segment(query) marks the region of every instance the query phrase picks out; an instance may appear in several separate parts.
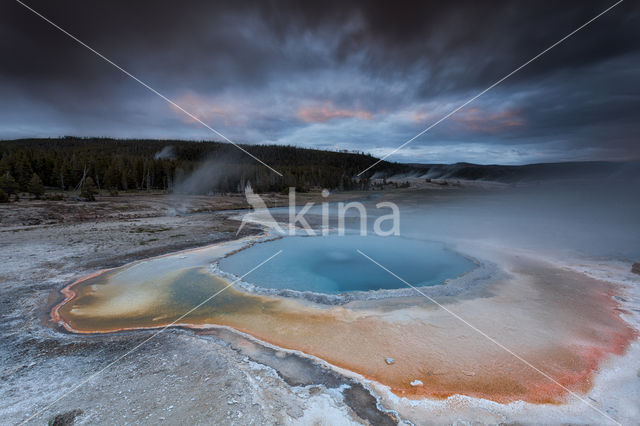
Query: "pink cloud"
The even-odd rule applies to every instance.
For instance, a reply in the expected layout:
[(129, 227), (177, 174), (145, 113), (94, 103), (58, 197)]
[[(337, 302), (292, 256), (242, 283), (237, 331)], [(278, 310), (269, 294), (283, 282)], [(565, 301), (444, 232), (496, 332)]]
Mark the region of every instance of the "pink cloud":
[(369, 111), (362, 109), (355, 109), (337, 108), (330, 102), (326, 102), (321, 105), (313, 105), (301, 106), (298, 110), (297, 115), (298, 119), (306, 123), (323, 123), (333, 119), (346, 118), (358, 118), (364, 120), (372, 120), (375, 114)]
[(518, 110), (512, 110), (506, 109), (496, 112), (488, 111), (475, 107), (467, 110), (461, 110), (457, 115), (452, 116), (452, 120), (459, 126), (467, 130), (472, 132), (494, 134), (510, 128), (522, 126), (526, 123)]
[(410, 116), (413, 122), (419, 124), (427, 124), (428, 121), (431, 121), (437, 118), (435, 114), (429, 111), (422, 110), (418, 110), (411, 113), (410, 112)]
[[(226, 125), (231, 125), (234, 117), (233, 110), (225, 106), (217, 105), (214, 100), (206, 100), (202, 97), (194, 93), (189, 92), (174, 100), (175, 102), (187, 111), (194, 115), (204, 122), (222, 122)], [(171, 108), (177, 113), (181, 115), (184, 122), (189, 123), (196, 123), (196, 121), (171, 104)]]

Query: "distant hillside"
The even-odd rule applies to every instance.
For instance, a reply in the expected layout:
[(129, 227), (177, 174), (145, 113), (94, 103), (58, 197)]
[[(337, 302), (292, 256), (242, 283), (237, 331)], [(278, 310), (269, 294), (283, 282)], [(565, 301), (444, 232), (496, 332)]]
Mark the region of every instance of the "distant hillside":
[(408, 164), (411, 170), (408, 174), (425, 178), (438, 179), (483, 180), (510, 183), (549, 180), (584, 179), (603, 179), (613, 177), (630, 177), (637, 178), (640, 173), (640, 162), (615, 162), (594, 161), (590, 162), (577, 162), (543, 163), (516, 166), (494, 165), (480, 165), (468, 163), (442, 164)]
[[(359, 153), (336, 152), (275, 145), (242, 145), (245, 149), (284, 175), (279, 176), (230, 144), (214, 142), (199, 142), (168, 140), (122, 140), (103, 138), (86, 138), (67, 137), (52, 139), (28, 139), (0, 141), (0, 175), (10, 174), (17, 182), (21, 190), (25, 190), (35, 172), (46, 186), (67, 190), (77, 188), (83, 177), (91, 177), (98, 187), (109, 190), (134, 190), (157, 189), (196, 193), (240, 191), (248, 181), (258, 192), (279, 192), (293, 185), (302, 191), (317, 187), (346, 190), (368, 188), (367, 173), (361, 180), (355, 175), (378, 160), (372, 156)], [(406, 166), (382, 161), (375, 169), (391, 175), (409, 171)]]
[(521, 166), (479, 165), (467, 163), (445, 164), (400, 164), (383, 161), (359, 178), (357, 174), (377, 161), (375, 157), (361, 153), (335, 152), (276, 145), (241, 145), (245, 149), (284, 175), (279, 176), (230, 144), (223, 143), (168, 140), (128, 140), (66, 137), (53, 139), (28, 139), (0, 141), (0, 176), (10, 176), (20, 190), (26, 191), (35, 173), (47, 187), (68, 190), (78, 189), (83, 179), (90, 177), (101, 190), (146, 190), (159, 189), (184, 193), (239, 192), (249, 182), (257, 192), (280, 192), (294, 186), (300, 191), (322, 188), (345, 190), (370, 189), (370, 178), (397, 177), (409, 176), (436, 179), (484, 180), (512, 183), (525, 181), (586, 178), (600, 179), (625, 173), (637, 177), (640, 163), (579, 162), (534, 164)]

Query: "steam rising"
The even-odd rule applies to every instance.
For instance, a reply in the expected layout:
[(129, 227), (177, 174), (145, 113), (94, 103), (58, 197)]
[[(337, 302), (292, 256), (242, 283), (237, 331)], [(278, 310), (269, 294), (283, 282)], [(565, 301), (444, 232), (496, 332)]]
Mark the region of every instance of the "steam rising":
[(164, 147), (163, 148), (163, 149), (155, 154), (154, 157), (156, 159), (174, 159), (175, 157), (175, 151), (173, 146), (169, 145)]
[(461, 190), (447, 191), (427, 201), (421, 202), (418, 207), (401, 208), (401, 235), (436, 239), (443, 238), (474, 239), (497, 244), (549, 252), (560, 255), (571, 254), (640, 261), (640, 170), (626, 164), (606, 178), (540, 182), (514, 186), (505, 189), (482, 192)]

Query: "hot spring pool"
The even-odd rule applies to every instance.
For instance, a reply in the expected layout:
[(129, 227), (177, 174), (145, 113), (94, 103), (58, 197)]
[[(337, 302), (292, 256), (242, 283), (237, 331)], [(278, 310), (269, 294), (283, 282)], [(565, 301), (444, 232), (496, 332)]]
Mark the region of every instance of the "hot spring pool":
[(247, 265), (256, 265), (282, 249), (281, 254), (251, 273), (245, 280), (260, 287), (336, 294), (345, 292), (405, 288), (405, 284), (359, 254), (358, 249), (413, 285), (418, 286), (429, 286), (441, 284), (447, 279), (459, 276), (473, 269), (475, 265), (472, 261), (446, 248), (440, 243), (403, 238), (353, 235), (335, 236), (312, 237), (294, 236), (256, 244), (248, 248), (222, 259), (219, 264), (221, 270), (240, 276), (247, 272)]

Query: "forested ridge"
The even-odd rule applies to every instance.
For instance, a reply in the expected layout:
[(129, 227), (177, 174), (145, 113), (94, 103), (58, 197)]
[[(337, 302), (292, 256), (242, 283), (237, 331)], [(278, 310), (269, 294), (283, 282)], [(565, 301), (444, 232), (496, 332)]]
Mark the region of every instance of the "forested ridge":
[[(363, 153), (335, 152), (276, 145), (241, 145), (249, 152), (283, 174), (282, 178), (232, 145), (224, 143), (169, 140), (121, 140), (117, 139), (64, 137), (53, 139), (27, 139), (0, 141), (0, 176), (12, 178), (20, 191), (28, 191), (30, 183), (39, 179), (45, 187), (77, 191), (89, 177), (99, 190), (121, 191), (134, 190), (160, 190), (204, 193), (241, 191), (248, 181), (257, 192), (278, 192), (293, 186), (303, 191), (318, 187), (343, 190), (368, 189), (371, 170), (358, 179), (357, 174), (375, 162), (376, 158)], [(405, 171), (406, 166), (382, 161), (375, 170), (389, 175)]]

